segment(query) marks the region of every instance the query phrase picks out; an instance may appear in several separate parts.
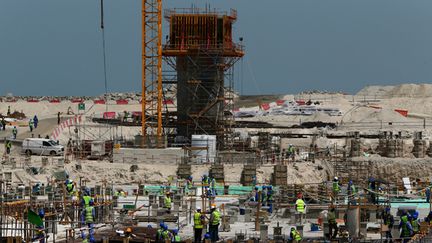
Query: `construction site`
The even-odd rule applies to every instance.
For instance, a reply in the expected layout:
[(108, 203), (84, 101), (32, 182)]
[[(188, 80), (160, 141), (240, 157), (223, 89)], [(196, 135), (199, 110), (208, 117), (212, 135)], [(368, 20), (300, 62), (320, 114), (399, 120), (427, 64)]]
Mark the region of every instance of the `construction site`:
[[(242, 38), (236, 38), (235, 25), (240, 16), (235, 9), (221, 10), (209, 8), (165, 8), (160, 0), (142, 0), (142, 62), (141, 89), (127, 93), (106, 93), (97, 97), (15, 96), (11, 94), (0, 97), (1, 170), (0, 175), (0, 242), (296, 242), (432, 242), (431, 222), (432, 218), (431, 188), (432, 154), (432, 84), (406, 84), (390, 86), (367, 86), (355, 94), (315, 91), (283, 95), (241, 96), (234, 87), (234, 68), (248, 52)], [(162, 25), (164, 20), (168, 35), (163, 39)]]

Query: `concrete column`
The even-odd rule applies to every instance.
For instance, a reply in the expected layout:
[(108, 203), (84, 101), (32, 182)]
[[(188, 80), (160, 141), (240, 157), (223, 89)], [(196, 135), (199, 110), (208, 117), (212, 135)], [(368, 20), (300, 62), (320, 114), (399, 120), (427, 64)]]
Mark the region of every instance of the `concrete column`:
[(261, 224), (260, 227), (260, 240), (264, 242), (266, 242), (268, 238), (268, 225), (264, 224)]

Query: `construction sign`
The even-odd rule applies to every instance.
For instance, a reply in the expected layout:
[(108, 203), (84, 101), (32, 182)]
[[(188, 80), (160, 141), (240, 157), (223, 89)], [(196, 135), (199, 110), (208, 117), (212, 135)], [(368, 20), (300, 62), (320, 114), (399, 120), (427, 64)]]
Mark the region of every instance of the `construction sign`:
[(85, 103), (79, 103), (78, 106), (78, 110), (85, 110)]

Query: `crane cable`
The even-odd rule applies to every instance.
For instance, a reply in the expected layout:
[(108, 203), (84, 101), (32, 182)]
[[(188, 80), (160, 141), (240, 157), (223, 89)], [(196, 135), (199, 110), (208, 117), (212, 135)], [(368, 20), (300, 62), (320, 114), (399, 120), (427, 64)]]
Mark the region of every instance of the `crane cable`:
[(104, 7), (103, 0), (101, 0), (100, 3), (100, 8), (101, 14), (100, 12), (101, 20), (101, 26), (100, 26), (102, 34), (103, 55), (104, 74), (104, 81), (105, 93), (104, 97), (106, 109), (107, 112), (108, 110), (108, 102), (107, 98), (108, 94), (107, 73), (106, 56), (105, 34), (104, 27)]

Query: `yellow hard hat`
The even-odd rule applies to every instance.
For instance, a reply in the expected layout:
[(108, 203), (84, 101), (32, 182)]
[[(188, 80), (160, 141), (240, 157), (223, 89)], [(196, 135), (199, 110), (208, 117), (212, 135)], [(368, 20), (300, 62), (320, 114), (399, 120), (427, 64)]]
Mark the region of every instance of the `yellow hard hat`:
[(128, 227), (125, 231), (127, 233), (132, 233), (132, 228)]

